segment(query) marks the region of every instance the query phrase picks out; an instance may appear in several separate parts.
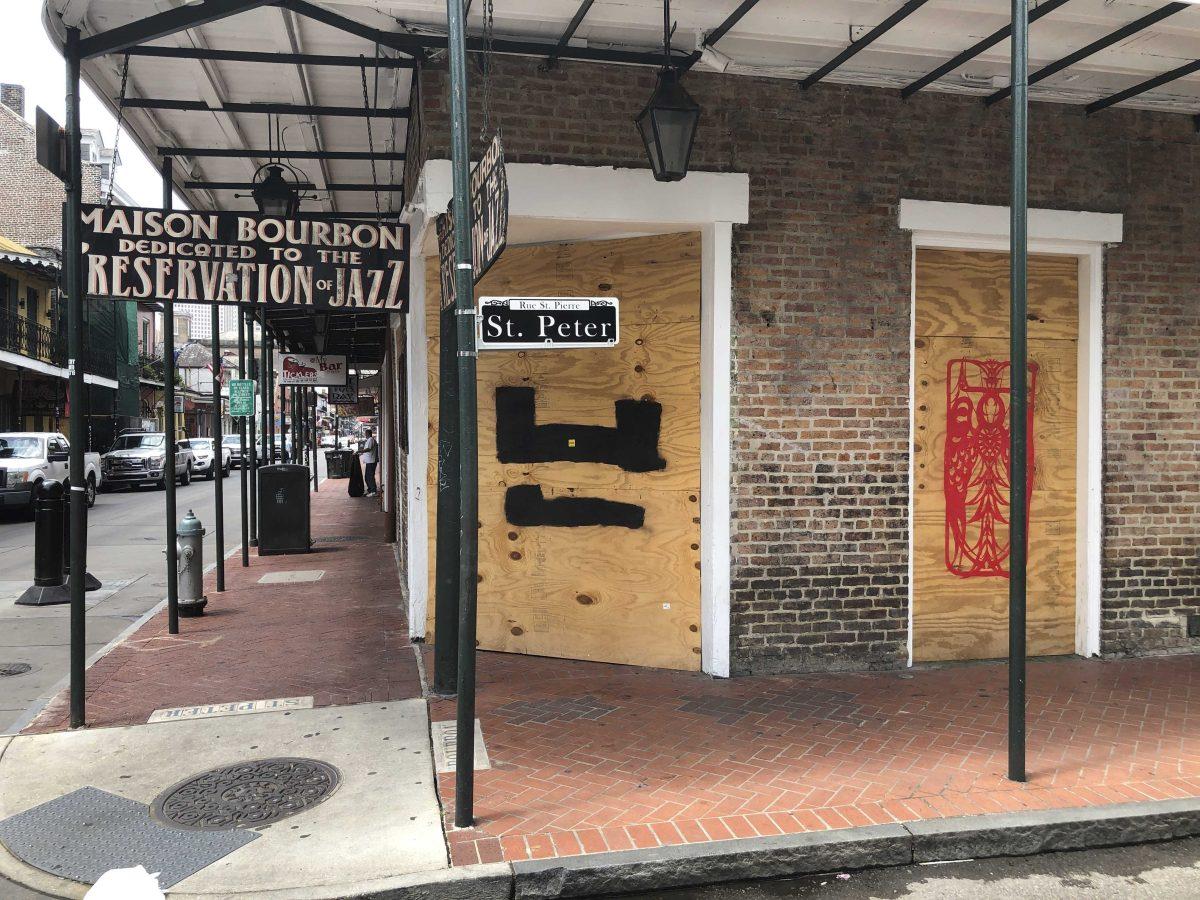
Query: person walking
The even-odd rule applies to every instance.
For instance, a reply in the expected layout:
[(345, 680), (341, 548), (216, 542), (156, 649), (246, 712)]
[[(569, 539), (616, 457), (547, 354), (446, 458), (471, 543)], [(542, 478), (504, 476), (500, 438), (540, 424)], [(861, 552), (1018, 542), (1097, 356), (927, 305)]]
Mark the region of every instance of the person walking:
[(372, 429), (368, 428), (365, 432), (365, 437), (357, 452), (364, 465), (364, 475), (366, 486), (366, 496), (371, 497), (376, 496), (378, 492), (375, 476), (378, 458), (378, 443), (373, 435)]

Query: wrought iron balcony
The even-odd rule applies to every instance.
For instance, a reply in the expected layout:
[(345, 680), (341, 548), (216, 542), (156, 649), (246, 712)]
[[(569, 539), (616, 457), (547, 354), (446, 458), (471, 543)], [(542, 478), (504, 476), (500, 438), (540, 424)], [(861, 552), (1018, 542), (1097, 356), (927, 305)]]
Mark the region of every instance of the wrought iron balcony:
[(0, 350), (14, 353), (49, 364), (61, 367), (66, 365), (65, 340), (51, 328), (36, 321), (9, 311), (0, 310)]

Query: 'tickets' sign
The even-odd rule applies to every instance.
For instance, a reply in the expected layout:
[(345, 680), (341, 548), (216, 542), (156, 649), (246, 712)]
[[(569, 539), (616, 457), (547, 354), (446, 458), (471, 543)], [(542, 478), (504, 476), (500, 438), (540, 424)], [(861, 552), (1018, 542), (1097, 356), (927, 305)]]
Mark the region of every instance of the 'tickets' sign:
[(324, 356), (312, 354), (284, 353), (276, 355), (275, 370), (278, 383), (282, 385), (325, 386), (341, 386), (346, 384), (348, 369), (345, 356)]
[(481, 297), (477, 322), (478, 349), (557, 349), (614, 347), (619, 340), (619, 299), (614, 297), (590, 298), (556, 297)]
[(307, 308), (313, 312), (403, 312), (408, 306), (408, 225), (308, 219), (281, 219), (246, 213), (179, 212), (118, 206), (84, 205), (82, 219), (87, 295), (124, 300), (173, 300), (194, 303), (226, 303), (269, 308)]

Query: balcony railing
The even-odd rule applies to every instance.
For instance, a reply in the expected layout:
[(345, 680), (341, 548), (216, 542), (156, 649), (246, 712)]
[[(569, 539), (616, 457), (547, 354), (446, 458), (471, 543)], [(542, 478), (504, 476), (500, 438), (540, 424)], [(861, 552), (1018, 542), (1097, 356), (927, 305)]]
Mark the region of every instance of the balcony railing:
[(0, 310), (0, 350), (11, 352), (49, 364), (61, 367), (66, 364), (65, 341), (49, 327), (33, 320), (5, 310)]

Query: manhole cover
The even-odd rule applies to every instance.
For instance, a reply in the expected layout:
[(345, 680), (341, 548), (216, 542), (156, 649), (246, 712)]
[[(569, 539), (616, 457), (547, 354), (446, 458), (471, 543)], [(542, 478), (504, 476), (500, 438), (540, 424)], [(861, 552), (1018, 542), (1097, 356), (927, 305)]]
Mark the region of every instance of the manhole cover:
[(272, 758), (247, 762), (212, 770), (193, 776), (162, 793), (153, 803), (153, 814), (158, 820), (180, 828), (203, 830), (223, 830), (264, 825), (301, 812), (323, 801), (335, 790), (341, 780), (337, 768), (319, 761), (300, 758)]
[(32, 670), (32, 664), (21, 662), (0, 662), (0, 677), (7, 677), (16, 676), (28, 673)]

